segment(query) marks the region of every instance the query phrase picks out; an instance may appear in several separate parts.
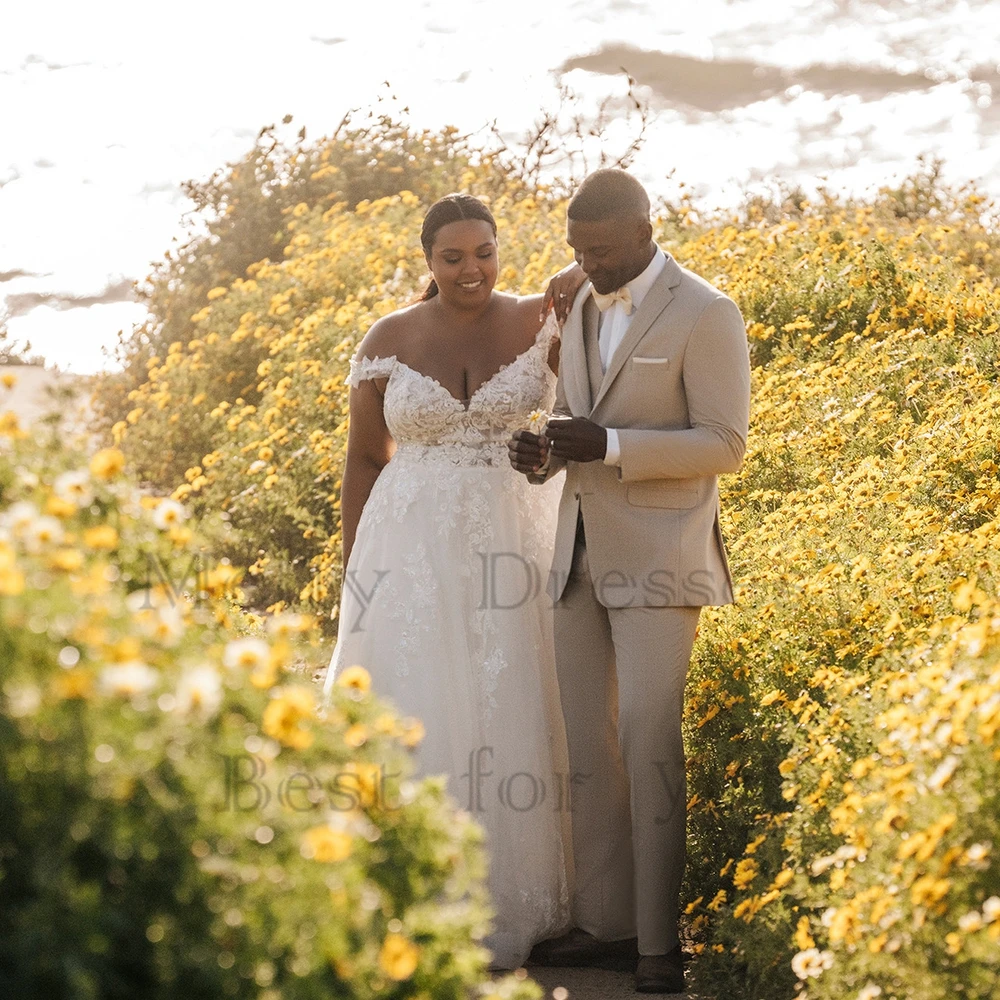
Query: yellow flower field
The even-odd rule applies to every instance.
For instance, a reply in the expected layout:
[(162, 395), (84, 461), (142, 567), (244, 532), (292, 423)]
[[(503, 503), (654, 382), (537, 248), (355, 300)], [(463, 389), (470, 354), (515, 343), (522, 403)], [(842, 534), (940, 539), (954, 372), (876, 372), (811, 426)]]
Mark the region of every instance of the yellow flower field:
[[(690, 835), (686, 914), (699, 992), (720, 997), (934, 1000), (942, 996), (986, 997), (1000, 972), (1000, 642), (997, 415), (1000, 411), (1000, 241), (990, 205), (972, 191), (957, 191), (919, 218), (888, 193), (857, 205), (828, 198), (778, 211), (753, 205), (740, 215), (700, 214), (688, 202), (661, 208), (656, 235), (679, 261), (725, 290), (743, 309), (754, 366), (751, 437), (744, 469), (723, 481), (723, 526), (738, 587), (737, 605), (703, 613), (687, 703)], [(326, 621), (339, 596), (338, 494), (347, 435), (347, 360), (373, 320), (413, 299), (426, 274), (418, 238), (423, 202), (405, 190), (371, 202), (302, 204), (287, 213), (283, 260), (253, 264), (244, 275), (212, 288), (190, 320), (191, 336), (150, 361), (146, 382), (131, 391), (131, 410), (114, 427), (115, 440), (141, 474), (196, 513), (224, 510), (231, 526), (215, 543), (248, 572), (243, 584), (257, 608), (311, 612)], [(501, 288), (533, 293), (570, 258), (563, 240), (564, 203), (512, 180), (501, 193), (488, 165), (468, 170), (463, 187), (491, 194), (501, 239)], [(404, 939), (379, 957), (389, 975), (406, 970), (416, 956)], [(273, 710), (274, 732), (298, 741), (294, 706)]]

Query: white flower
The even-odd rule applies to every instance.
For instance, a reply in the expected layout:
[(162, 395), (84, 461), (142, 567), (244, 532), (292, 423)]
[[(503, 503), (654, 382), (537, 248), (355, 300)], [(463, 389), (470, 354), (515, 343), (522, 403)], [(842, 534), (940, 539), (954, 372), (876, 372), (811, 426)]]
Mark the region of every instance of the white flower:
[(159, 503), (153, 512), (153, 523), (162, 530), (172, 527), (181, 523), (187, 518), (187, 513), (182, 504), (170, 497), (161, 498)]
[(950, 755), (944, 760), (927, 780), (927, 787), (936, 792), (940, 791), (953, 775), (960, 761), (958, 757), (954, 755)]
[(267, 463), (264, 461), (259, 459), (250, 464), (247, 470), (247, 474), (253, 475), (261, 471), (267, 467)]
[(27, 549), (32, 552), (37, 552), (46, 547), (60, 543), (64, 536), (64, 531), (60, 522), (54, 517), (47, 515), (42, 515), (35, 518), (23, 531), (23, 535)]
[(529, 415), (528, 422), (528, 430), (537, 435), (542, 435), (545, 431), (550, 414), (543, 410), (535, 410)]
[(793, 971), (799, 979), (803, 980), (820, 976), (824, 970), (829, 969), (833, 964), (833, 954), (829, 951), (820, 952), (817, 948), (810, 948), (796, 954), (793, 958), (791, 964)]
[(227, 643), (223, 653), (223, 663), (226, 668), (233, 668), (256, 669), (266, 666), (270, 655), (270, 648), (265, 640), (249, 637), (233, 640)]
[(106, 667), (101, 673), (99, 680), (99, 687), (102, 693), (123, 696), (130, 696), (147, 693), (155, 687), (159, 680), (160, 675), (155, 669), (137, 659), (125, 663)]
[(73, 503), (80, 507), (89, 505), (94, 497), (89, 471), (85, 469), (67, 471), (61, 474), (53, 482), (53, 492), (62, 499)]
[(0, 515), (0, 524), (9, 529), (16, 535), (21, 535), (36, 520), (40, 512), (30, 501), (19, 501), (10, 505), (10, 507)]
[(143, 609), (140, 614), (140, 621), (146, 633), (162, 645), (169, 646), (174, 646), (184, 633), (184, 616), (180, 608), (175, 604), (160, 604), (151, 609)]
[(993, 922), (1000, 919), (1000, 897), (996, 896), (992, 896), (983, 903), (982, 910), (984, 918), (989, 922)]
[(958, 923), (959, 929), (966, 933), (972, 933), (981, 929), (984, 925), (982, 915), (979, 911), (970, 911), (959, 918)]
[(18, 718), (34, 715), (40, 706), (42, 701), (41, 691), (34, 685), (10, 685), (5, 686), (4, 691), (8, 704), (8, 710), (11, 716)]
[(988, 844), (976, 843), (969, 846), (965, 855), (967, 862), (975, 864), (984, 860), (988, 856), (990, 848)]
[(858, 994), (857, 1000), (873, 1000), (882, 995), (882, 988), (876, 984), (868, 983)]
[(839, 860), (835, 855), (828, 855), (816, 859), (811, 863), (810, 870), (813, 876), (818, 876), (822, 874)]
[(176, 694), (176, 709), (184, 714), (196, 711), (207, 717), (214, 716), (222, 703), (223, 695), (222, 680), (217, 670), (208, 664), (185, 670), (178, 683)]
[(283, 637), (304, 631), (311, 625), (311, 619), (307, 616), (302, 614), (290, 612), (284, 612), (268, 617), (266, 622), (268, 632), (276, 636)]

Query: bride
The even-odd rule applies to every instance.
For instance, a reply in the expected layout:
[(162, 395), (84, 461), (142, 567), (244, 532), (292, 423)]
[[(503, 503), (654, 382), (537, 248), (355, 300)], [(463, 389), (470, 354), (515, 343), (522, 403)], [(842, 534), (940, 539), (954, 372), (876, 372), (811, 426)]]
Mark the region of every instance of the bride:
[[(345, 575), (339, 614), (339, 635), (323, 688), (325, 695), (343, 668), (358, 663), (369, 670), (375, 690), (424, 723), (426, 734), (416, 754), (420, 773), (448, 775), (448, 791), (485, 828), (490, 892), (496, 916), (487, 944), (496, 968), (515, 968), (523, 963), (534, 943), (557, 935), (569, 928), (570, 853), (567, 750), (552, 648), (550, 605), (544, 587), (553, 545), (561, 478), (538, 488), (511, 469), (506, 444), (514, 431), (528, 426), (533, 411), (550, 409), (554, 401), (560, 335), (554, 311), (541, 323), (542, 296), (519, 297), (494, 291), (498, 270), (497, 227), (488, 207), (472, 196), (452, 194), (431, 206), (420, 236), (432, 280), (421, 300), (375, 322), (350, 360), (350, 425), (341, 499)], [(575, 270), (554, 279), (561, 304), (570, 301), (583, 279)]]

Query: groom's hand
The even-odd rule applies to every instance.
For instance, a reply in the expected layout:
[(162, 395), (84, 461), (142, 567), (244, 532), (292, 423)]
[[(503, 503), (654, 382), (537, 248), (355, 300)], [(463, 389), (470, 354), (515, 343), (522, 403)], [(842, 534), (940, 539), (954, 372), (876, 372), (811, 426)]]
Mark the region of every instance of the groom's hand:
[(546, 461), (548, 457), (546, 439), (527, 430), (520, 430), (515, 432), (508, 444), (508, 449), (510, 461), (515, 470), (525, 474), (535, 473)]
[(578, 462), (603, 461), (607, 451), (607, 430), (584, 417), (559, 418), (555, 417), (549, 420), (546, 431), (552, 454), (564, 460)]

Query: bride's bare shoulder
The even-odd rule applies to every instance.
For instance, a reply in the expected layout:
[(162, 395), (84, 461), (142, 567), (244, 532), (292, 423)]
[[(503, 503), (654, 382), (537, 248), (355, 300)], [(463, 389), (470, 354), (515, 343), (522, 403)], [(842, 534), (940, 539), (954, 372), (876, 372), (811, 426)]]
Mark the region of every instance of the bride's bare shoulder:
[(542, 322), (540, 315), (541, 306), (544, 296), (539, 294), (525, 296), (505, 294), (505, 304), (510, 316), (524, 335), (532, 336), (540, 329)]
[(372, 359), (376, 357), (382, 358), (396, 355), (407, 331), (412, 332), (414, 324), (421, 321), (425, 303), (417, 302), (389, 314), (377, 320), (365, 334), (357, 348), (357, 357)]

